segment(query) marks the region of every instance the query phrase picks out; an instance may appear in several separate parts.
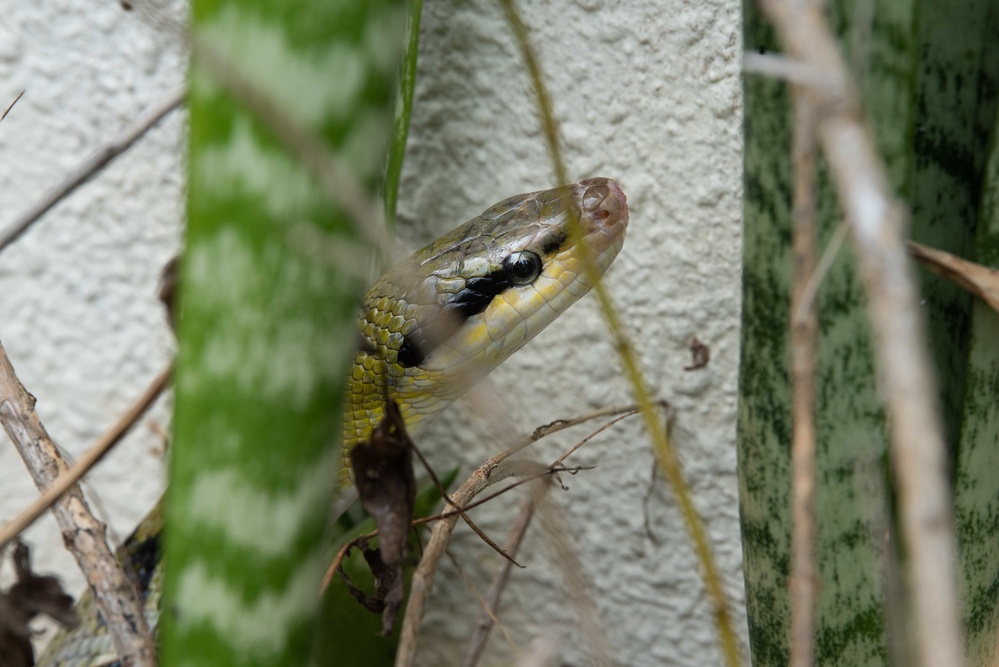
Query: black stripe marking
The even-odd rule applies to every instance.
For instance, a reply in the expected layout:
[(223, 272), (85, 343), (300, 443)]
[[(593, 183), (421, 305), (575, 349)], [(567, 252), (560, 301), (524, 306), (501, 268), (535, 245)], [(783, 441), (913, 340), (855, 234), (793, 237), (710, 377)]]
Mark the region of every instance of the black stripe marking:
[(545, 242), (541, 249), (543, 255), (547, 257), (561, 250), (567, 239), (567, 234), (560, 230), (556, 230)]
[(504, 271), (498, 270), (484, 276), (467, 279), (464, 289), (454, 294), (448, 302), (438, 309), (430, 319), (404, 337), (397, 358), (399, 364), (406, 368), (421, 365), (435, 349), (449, 338), (471, 317), (484, 311), (496, 296), (512, 286)]

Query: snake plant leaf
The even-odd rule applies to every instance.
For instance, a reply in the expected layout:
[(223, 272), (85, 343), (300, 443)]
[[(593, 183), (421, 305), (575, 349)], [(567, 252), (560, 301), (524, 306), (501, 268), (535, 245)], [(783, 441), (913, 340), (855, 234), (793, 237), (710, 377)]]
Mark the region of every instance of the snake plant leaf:
[[(999, 633), (999, 492), (995, 471), (999, 469), (999, 330), (999, 311), (982, 301), (973, 304), (969, 344), (967, 394), (964, 405), (961, 442), (955, 464), (956, 520), (960, 550), (961, 581), (971, 664), (980, 667), (995, 664)], [(993, 129), (990, 155), (983, 178), (983, 192), (974, 247), (974, 258), (996, 277), (999, 266), (999, 111)]]
[[(938, 3), (928, 0), (870, 3), (836, 0), (827, 9), (862, 95), (893, 190), (909, 205), (913, 239), (957, 256), (973, 258), (988, 145), (982, 138), (991, 135), (995, 121), (998, 61), (995, 4), (979, 0)], [(849, 252), (839, 252), (819, 290), (820, 351), (817, 384), (817, 539), (819, 588), (815, 662), (820, 665), (906, 665), (905, 590), (897, 573), (900, 554), (894, 528), (890, 465), (863, 293)], [(754, 666), (788, 664), (791, 503), (790, 443), (791, 439), (788, 327), (791, 210), (790, 109), (785, 83), (750, 75), (745, 82), (744, 296), (739, 415), (739, 471), (747, 599)], [(974, 350), (978, 313), (969, 294), (950, 282), (925, 272), (920, 278), (931, 350), (937, 368), (947, 437), (954, 464), (958, 512), (964, 495), (973, 489), (981, 509), (973, 513), (983, 524), (999, 522), (992, 503), (999, 491), (994, 471), (963, 463), (972, 422), (978, 424), (980, 441), (997, 438), (996, 424), (985, 409), (980, 423), (967, 415), (973, 405), (999, 404), (999, 394), (981, 381)], [(777, 41), (753, 2), (744, 3), (746, 48), (763, 53), (777, 49)], [(827, 245), (842, 220), (831, 188), (823, 173), (818, 194), (821, 244)], [(962, 547), (975, 542), (960, 525)], [(994, 539), (986, 544), (998, 555)]]
[[(290, 240), (289, 229), (304, 220), (339, 242), (357, 244), (361, 234), (339, 201), (333, 201), (261, 118), (238, 102), (228, 78), (201, 68), (196, 56), (191, 69), (188, 225), (179, 296), (184, 312), (179, 331), (175, 418), (167, 517), (165, 611), (162, 618), (162, 665), (275, 665), (334, 664), (333, 657), (314, 653), (320, 584), (329, 557), (324, 539), (339, 455), (334, 448), (346, 376), (356, 344), (356, 309), (365, 284), (335, 266), (306, 255)], [(289, 2), (197, 0), (191, 9), (194, 39), (211, 47), (230, 65), (233, 80), (247, 80), (336, 155), (373, 201), (378, 195), (391, 131), (398, 66), (407, 9), (402, 0), (293, 0)]]

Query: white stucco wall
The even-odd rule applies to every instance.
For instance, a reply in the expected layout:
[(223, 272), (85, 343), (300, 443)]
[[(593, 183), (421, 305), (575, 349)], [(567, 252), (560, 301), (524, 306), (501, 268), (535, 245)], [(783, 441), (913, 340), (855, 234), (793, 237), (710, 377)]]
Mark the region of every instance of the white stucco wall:
[[(79, 455), (107, 429), (167, 363), (174, 347), (156, 296), (160, 267), (178, 249), (183, 208), (182, 115), (174, 114), (130, 152), (49, 213), (14, 244), (0, 254), (0, 338), (24, 386), (37, 398), (37, 410), (54, 440), (72, 455)], [(22, 89), (25, 94), (0, 125), (0, 226), (5, 227), (87, 157), (183, 80), (185, 63), (180, 40), (147, 22), (139, 12), (124, 12), (117, 2), (0, 2), (0, 107), (5, 108)], [(162, 399), (157, 407), (88, 479), (117, 536), (125, 537), (163, 490), (162, 452), (169, 421), (169, 400)], [(65, 550), (54, 520), (47, 516), (27, 533), (37, 571), (61, 573), (70, 591), (78, 592), (84, 586), (73, 559)], [(0, 520), (8, 520), (38, 494), (5, 433), (0, 432)], [(166, 16), (185, 16), (182, 4), (164, 5)]]
[[(677, 442), (698, 507), (708, 523), (740, 633), (745, 636), (735, 470), (735, 423), (740, 275), (741, 124), (739, 2), (523, 2), (562, 125), (571, 177), (615, 177), (630, 197), (629, 237), (607, 280), (655, 394), (670, 400), (677, 410)], [(56, 441), (77, 454), (102, 432), (166, 362), (173, 348), (155, 294), (159, 268), (179, 244), (183, 202), (183, 115), (174, 115), (135, 149), (53, 212), (0, 257), (0, 337)], [(13, 3), (0, 24), (0, 106), (24, 89), (28, 91), (0, 127), (0, 225), (7, 224), (68, 170), (184, 78), (181, 42), (147, 13), (79, 0), (72, 2)], [(511, 194), (550, 186), (551, 170), (537, 125), (529, 84), (497, 3), (487, 1), (429, 0), (425, 3), (416, 107), (400, 197), (401, 236), (414, 248)], [(654, 470), (648, 442), (635, 420), (583, 448), (575, 462), (598, 467), (566, 480), (571, 489), (554, 493), (559, 519), (572, 536), (618, 665), (720, 665), (708, 604), (674, 499)], [(554, 418), (631, 400), (595, 305), (587, 298), (495, 373), (479, 404), (501, 397), (506, 407), (476, 418), (469, 407), (450, 411), (425, 434), (422, 445), (439, 469), (476, 464), (511, 440)], [(564, 664), (586, 664), (575, 614), (561, 590), (563, 578), (536, 523), (506, 595), (501, 617), (519, 644), (549, 629), (562, 633)], [(100, 467), (91, 481), (116, 531), (124, 535), (160, 493), (162, 433), (170, 421), (167, 401)], [(444, 564), (425, 627), (424, 665), (455, 665), (479, 610), (449, 562)], [(35, 495), (24, 469), (4, 438), (0, 445), (0, 518), (9, 518)], [(59, 570), (75, 589), (80, 582), (50, 520), (29, 531), (39, 570)], [(467, 573), (484, 590), (499, 559), (462, 527), (453, 547)], [(516, 501), (513, 497), (475, 516), (501, 542)], [(688, 373), (688, 344), (695, 335), (712, 348), (709, 367)], [(497, 635), (483, 664), (501, 664), (513, 654)], [(552, 460), (569, 438), (542, 447), (541, 458)], [(183, 15), (178, 5), (166, 6), (169, 16)]]

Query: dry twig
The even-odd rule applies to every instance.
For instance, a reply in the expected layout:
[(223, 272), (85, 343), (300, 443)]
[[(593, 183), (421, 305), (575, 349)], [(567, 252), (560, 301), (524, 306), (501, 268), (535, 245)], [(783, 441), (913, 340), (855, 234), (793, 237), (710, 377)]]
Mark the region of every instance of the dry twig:
[[(423, 609), (432, 587), (433, 579), (441, 557), (445, 551), (458, 517), (454, 515), (438, 522), (434, 527), (427, 545), (411, 582), (410, 595), (405, 614), (395, 662), (396, 667), (412, 667), (415, 663), (419, 627), (423, 613)], [(475, 471), (471, 476), (451, 497), (453, 503), (459, 506), (467, 505), (477, 494), (491, 483), (490, 478), (496, 467), (491, 465), (491, 460)]]
[(790, 331), (793, 393), (792, 490), (793, 504), (792, 563), (790, 580), (791, 632), (790, 663), (792, 667), (811, 667), (814, 663), (816, 599), (817, 593), (815, 505), (815, 376), (817, 361), (818, 318), (815, 300), (808, 295), (809, 279), (816, 271), (816, 242), (817, 238), (815, 108), (809, 90), (798, 86), (794, 91), (794, 120), (793, 151), (794, 173), (792, 294)]
[(951, 281), (981, 299), (993, 309), (999, 312), (999, 270), (965, 260), (955, 255), (917, 243), (909, 241), (907, 245), (909, 254), (929, 270)]
[[(484, 603), (484, 608), (479, 618), (460, 667), (475, 667), (485, 648), (500, 604), (502, 593), (505, 588), (512, 570), (510, 561), (501, 563), (494, 576)], [(537, 484), (523, 501), (516, 520), (508, 535), (505, 551), (515, 556), (523, 541), (534, 514), (537, 502), (551, 487), (550, 483)]]
[(25, 91), (23, 89), (15, 98), (5, 109), (0, 117), (0, 123), (4, 120), (10, 111), (14, 106), (22, 97)]
[[(451, 504), (461, 509), (450, 514), (445, 513), (435, 525), (413, 578), (395, 662), (396, 667), (411, 667), (415, 664), (419, 627), (423, 612), (440, 559), (446, 549), (458, 517), (472, 505), (472, 501), (486, 488), (525, 469), (519, 460), (509, 460), (512, 455), (547, 435), (598, 417), (637, 411), (635, 406), (602, 409), (571, 420), (557, 420), (535, 430), (532, 435), (507, 450), (488, 460), (471, 475), (458, 490), (450, 495)], [(567, 452), (558, 461), (568, 457)], [(550, 471), (553, 466), (549, 466), (546, 470)]]
[[(132, 667), (152, 667), (156, 664), (154, 643), (145, 619), (141, 597), (121, 567), (106, 539), (106, 526), (94, 517), (77, 485), (53, 506), (53, 512), (62, 531), (65, 544), (73, 554), (96, 596), (97, 603), (110, 631), (123, 664)], [(43, 490), (66, 472), (68, 468), (34, 410), (35, 401), (18, 380), (2, 345), (0, 343), (0, 418), (7, 433), (14, 443), (39, 489)]]
[(37, 499), (16, 517), (0, 529), (0, 549), (26, 529), (47, 509), (83, 478), (131, 429), (142, 415), (149, 409), (168, 383), (172, 368), (168, 366), (153, 381), (143, 394), (116, 423), (63, 474), (59, 475)]
[(86, 182), (111, 161), (130, 147), (165, 116), (183, 103), (186, 93), (185, 87), (179, 87), (143, 114), (135, 123), (81, 164), (62, 182), (0, 233), (0, 252), (22, 235), (30, 226), (75, 189)]
[(903, 211), (890, 194), (884, 169), (865, 121), (858, 91), (852, 81), (819, 3), (764, 0), (761, 5), (772, 21), (791, 57), (822, 72), (827, 84), (812, 89), (819, 113), (818, 138), (829, 165), (854, 241), (868, 302), (869, 315), (875, 335), (881, 390), (885, 399), (891, 434), (892, 459), (898, 484), (902, 531), (907, 553), (907, 580), (914, 599), (913, 621), (920, 662), (925, 667), (944, 665), (959, 667), (965, 663), (956, 589), (956, 555), (952, 503), (947, 486), (944, 444), (936, 390), (927, 354), (923, 323), (911, 270), (902, 237)]

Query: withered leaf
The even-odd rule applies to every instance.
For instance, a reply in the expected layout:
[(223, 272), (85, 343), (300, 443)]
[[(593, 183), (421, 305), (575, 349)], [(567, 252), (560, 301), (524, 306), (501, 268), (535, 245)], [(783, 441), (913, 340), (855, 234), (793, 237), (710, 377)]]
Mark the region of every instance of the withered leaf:
[[(355, 481), (363, 507), (374, 519), (378, 528), (379, 551), (364, 549), (364, 555), (376, 579), (375, 599), (382, 602), (382, 635), (390, 635), (404, 596), (401, 564), (406, 547), (415, 502), (416, 486), (412, 462), (413, 447), (397, 404), (393, 401), (387, 401), (384, 417), (373, 432), (370, 441), (360, 443), (352, 449), (350, 455)], [(366, 597), (362, 603), (369, 607), (371, 600)]]
[(7, 667), (29, 667), (35, 663), (28, 624), (37, 614), (45, 614), (64, 625), (72, 627), (80, 623), (73, 609), (73, 599), (64, 592), (58, 579), (54, 577), (35, 575), (31, 570), (29, 548), (18, 541), (13, 556), (17, 580), (6, 592), (0, 592), (0, 665)]
[(361, 546), (362, 553), (375, 579), (375, 592), (369, 596), (353, 584), (341, 566), (339, 572), (349, 593), (365, 608), (375, 613), (382, 613), (382, 623), (381, 636), (390, 636), (404, 597), (402, 571), (401, 564), (390, 566), (383, 562), (380, 551)]
[(412, 446), (398, 407), (393, 401), (387, 401), (384, 418), (373, 431), (370, 441), (357, 444), (350, 453), (355, 482), (363, 507), (374, 519), (378, 528), (379, 544), (382, 562), (390, 566), (400, 564), (405, 549), (415, 501), (416, 487), (412, 461)]
[(700, 341), (696, 336), (692, 340), (689, 348), (692, 355), (692, 363), (684, 368), (685, 371), (692, 371), (707, 366), (710, 360), (710, 350), (709, 346)]
[(999, 312), (999, 270), (991, 268), (962, 259), (952, 254), (909, 241), (908, 246), (909, 253), (927, 269), (950, 280), (983, 300), (993, 309)]

